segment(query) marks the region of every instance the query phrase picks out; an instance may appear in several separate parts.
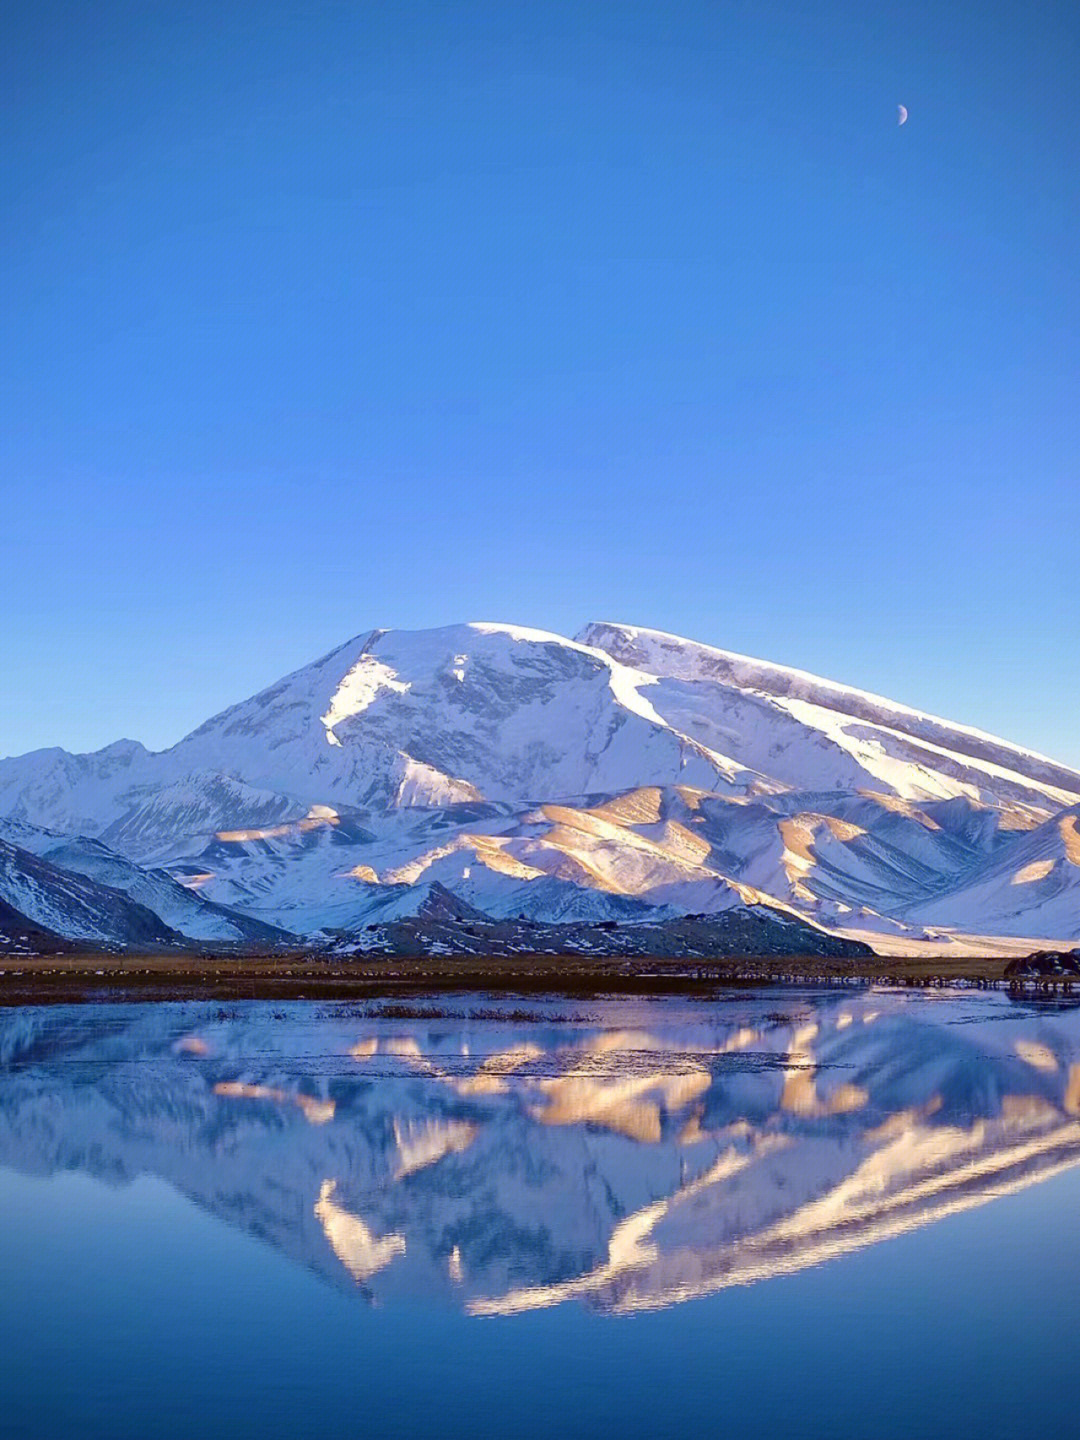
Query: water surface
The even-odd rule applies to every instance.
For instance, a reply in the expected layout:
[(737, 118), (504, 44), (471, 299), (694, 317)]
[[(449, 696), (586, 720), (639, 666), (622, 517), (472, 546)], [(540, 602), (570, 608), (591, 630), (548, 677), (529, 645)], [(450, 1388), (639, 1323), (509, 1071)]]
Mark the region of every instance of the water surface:
[(25, 1008), (0, 1014), (0, 1413), (9, 1436), (660, 1435), (924, 1436), (1074, 1434), (1080, 1396), (1073, 1356), (1080, 1259), (1080, 1010), (981, 994), (937, 996), (783, 990), (715, 1000), (495, 1001), (472, 996), (412, 1004), (206, 1003)]

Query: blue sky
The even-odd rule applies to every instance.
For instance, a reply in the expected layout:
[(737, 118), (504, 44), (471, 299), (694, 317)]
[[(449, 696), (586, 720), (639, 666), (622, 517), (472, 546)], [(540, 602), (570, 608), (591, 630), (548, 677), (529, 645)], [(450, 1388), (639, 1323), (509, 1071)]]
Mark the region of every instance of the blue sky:
[(224, 4), (16, 1), (4, 18), (0, 355), (0, 755), (48, 744), (91, 749), (124, 734), (165, 746), (212, 713), (368, 627), (501, 618), (571, 633), (592, 618), (648, 625), (811, 670), (985, 728), (1080, 765), (1080, 316), (1079, 13), (1073, 3), (809, 3), (586, 0)]

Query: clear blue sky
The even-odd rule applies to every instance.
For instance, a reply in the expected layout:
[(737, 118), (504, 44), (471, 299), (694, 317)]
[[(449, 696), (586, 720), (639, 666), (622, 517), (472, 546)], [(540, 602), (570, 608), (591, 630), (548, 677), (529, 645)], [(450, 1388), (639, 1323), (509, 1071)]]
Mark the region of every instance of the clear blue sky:
[(263, 0), (257, 5), (218, 0), (12, 0), (0, 32), (0, 420), (0, 755), (51, 743), (90, 749), (125, 734), (164, 746), (214, 712), (368, 627), (503, 618), (569, 633), (593, 617), (653, 626), (825, 674), (994, 731), (1080, 764), (1080, 105), (1080, 13), (1074, 1), (630, 0)]

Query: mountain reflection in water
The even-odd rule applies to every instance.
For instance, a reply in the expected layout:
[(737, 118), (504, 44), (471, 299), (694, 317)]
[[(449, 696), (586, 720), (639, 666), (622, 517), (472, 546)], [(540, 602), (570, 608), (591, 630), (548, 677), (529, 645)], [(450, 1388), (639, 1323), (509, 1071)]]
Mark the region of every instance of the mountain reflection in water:
[(709, 1001), (539, 1001), (523, 1012), (510, 1003), (461, 997), (412, 1005), (190, 1004), (27, 1008), (0, 1014), (0, 1164), (35, 1176), (77, 1170), (118, 1185), (142, 1175), (159, 1176), (214, 1216), (257, 1235), (334, 1283), (370, 1299), (436, 1298), (478, 1315), (507, 1314), (575, 1300), (607, 1312), (649, 1309), (814, 1265), (1040, 1180), (1080, 1160), (1080, 1010), (1017, 1003), (1000, 994), (922, 998), (879, 992), (805, 994), (787, 991)]

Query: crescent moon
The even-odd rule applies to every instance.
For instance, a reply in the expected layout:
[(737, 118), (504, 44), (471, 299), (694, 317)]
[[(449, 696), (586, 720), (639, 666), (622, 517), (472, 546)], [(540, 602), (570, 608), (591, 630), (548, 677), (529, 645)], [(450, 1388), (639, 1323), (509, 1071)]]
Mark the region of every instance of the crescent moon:
[(908, 120), (908, 109), (903, 105), (898, 105), (898, 125), (902, 125)]

